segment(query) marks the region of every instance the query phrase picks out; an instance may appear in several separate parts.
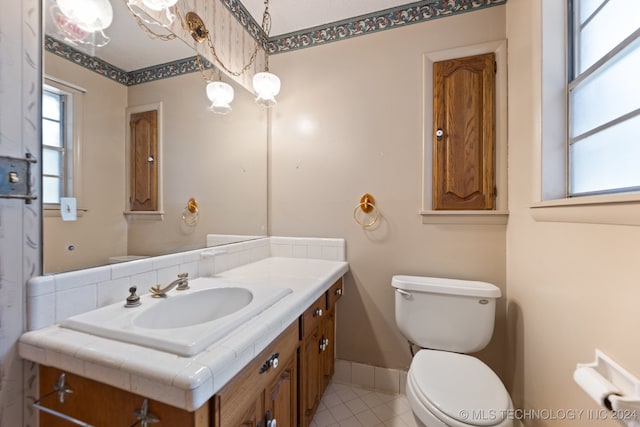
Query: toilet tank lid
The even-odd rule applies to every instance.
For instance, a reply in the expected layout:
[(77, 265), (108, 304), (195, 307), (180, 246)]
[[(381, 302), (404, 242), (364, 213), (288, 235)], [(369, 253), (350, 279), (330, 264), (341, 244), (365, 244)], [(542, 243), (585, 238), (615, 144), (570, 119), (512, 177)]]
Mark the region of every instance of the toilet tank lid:
[(454, 279), (440, 278), (419, 276), (397, 275), (392, 277), (392, 287), (407, 291), (414, 291), (432, 293), (469, 296), (489, 298), (498, 298), (502, 295), (500, 289), (495, 285), (485, 282)]

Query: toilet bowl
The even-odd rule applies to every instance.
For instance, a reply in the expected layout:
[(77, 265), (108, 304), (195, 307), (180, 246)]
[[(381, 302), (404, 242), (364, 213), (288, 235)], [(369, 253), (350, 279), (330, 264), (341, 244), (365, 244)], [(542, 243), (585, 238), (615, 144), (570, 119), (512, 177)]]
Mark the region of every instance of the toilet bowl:
[(513, 427), (512, 402), (506, 389), (495, 373), (485, 364), (476, 358), (463, 353), (479, 351), (488, 344), (493, 333), (495, 310), (495, 301), (500, 295), (500, 289), (490, 283), (415, 276), (393, 276), (392, 285), (396, 291), (396, 322), (400, 330), (412, 345), (417, 345), (423, 348), (414, 355), (407, 377), (406, 394), (417, 423), (420, 427)]
[(511, 399), (502, 383), (493, 371), (477, 358), (466, 355), (435, 350), (421, 350), (414, 356), (407, 378), (406, 395), (419, 427), (469, 427), (473, 426), (496, 427), (512, 427), (512, 422), (510, 418), (512, 406)]

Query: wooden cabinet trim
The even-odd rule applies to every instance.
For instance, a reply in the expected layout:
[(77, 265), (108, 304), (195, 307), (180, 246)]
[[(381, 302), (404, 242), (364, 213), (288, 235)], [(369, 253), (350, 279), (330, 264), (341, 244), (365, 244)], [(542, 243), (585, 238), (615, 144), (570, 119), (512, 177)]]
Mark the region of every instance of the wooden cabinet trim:
[(300, 338), (303, 339), (313, 332), (320, 323), (324, 314), (326, 313), (326, 291), (304, 312), (300, 318)]
[(340, 278), (331, 286), (327, 292), (327, 301), (326, 310), (330, 310), (334, 307), (337, 300), (341, 298), (343, 294), (344, 290), (343, 285), (343, 280), (344, 279)]
[[(214, 396), (213, 417), (215, 426), (234, 426), (243, 425), (246, 409), (252, 405), (258, 392), (267, 388), (286, 368), (290, 361), (295, 359), (296, 352), (298, 347), (299, 337), (298, 325), (295, 321), (276, 339)], [(278, 367), (271, 368), (261, 374), (260, 370), (264, 363), (277, 351), (279, 360)]]

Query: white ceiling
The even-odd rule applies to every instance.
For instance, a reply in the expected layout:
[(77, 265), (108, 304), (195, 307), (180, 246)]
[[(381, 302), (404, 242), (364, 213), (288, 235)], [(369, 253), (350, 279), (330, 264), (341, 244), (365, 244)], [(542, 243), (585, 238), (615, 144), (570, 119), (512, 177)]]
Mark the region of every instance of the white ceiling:
[[(104, 31), (112, 40), (104, 47), (97, 49), (95, 55), (109, 63), (127, 71), (135, 70), (193, 56), (193, 50), (179, 39), (167, 42), (151, 39), (137, 25), (124, 4), (124, 0), (110, 0), (114, 10), (114, 19), (112, 25)], [(271, 37), (299, 31), (325, 24), (369, 14), (402, 5), (414, 3), (414, 1), (400, 0), (270, 0), (269, 7), (272, 19)], [(260, 25), (264, 9), (264, 0), (239, 0)], [(49, 8), (54, 0), (45, 0), (45, 18), (50, 19)]]
[[(399, 0), (269, 0), (269, 8), (272, 20), (272, 25), (270, 36), (277, 36), (347, 19), (369, 14), (394, 7), (415, 3), (415, 1)], [(264, 10), (264, 0), (240, 0), (257, 22), (261, 23)]]

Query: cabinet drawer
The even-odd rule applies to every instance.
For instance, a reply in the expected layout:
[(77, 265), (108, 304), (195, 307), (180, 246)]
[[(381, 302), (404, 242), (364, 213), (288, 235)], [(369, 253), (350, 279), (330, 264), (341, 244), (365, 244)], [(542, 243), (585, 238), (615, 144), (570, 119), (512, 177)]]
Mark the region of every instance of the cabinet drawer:
[(319, 325), (323, 315), (326, 313), (326, 294), (322, 294), (303, 314), (300, 318), (301, 322), (300, 329), (300, 335), (301, 339), (306, 338)]
[(334, 306), (336, 301), (343, 295), (343, 280), (344, 279), (340, 278), (333, 284), (327, 292), (327, 310), (331, 310)]
[[(235, 426), (244, 425), (247, 408), (251, 407), (258, 397), (258, 393), (270, 384), (287, 368), (288, 362), (294, 358), (297, 350), (299, 333), (297, 322), (294, 322), (275, 340), (214, 396), (214, 426)], [(265, 370), (261, 368), (278, 352), (278, 364)]]

